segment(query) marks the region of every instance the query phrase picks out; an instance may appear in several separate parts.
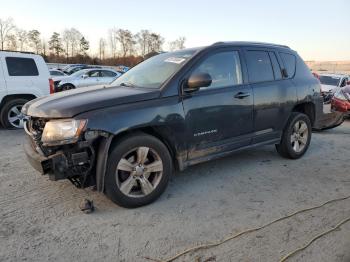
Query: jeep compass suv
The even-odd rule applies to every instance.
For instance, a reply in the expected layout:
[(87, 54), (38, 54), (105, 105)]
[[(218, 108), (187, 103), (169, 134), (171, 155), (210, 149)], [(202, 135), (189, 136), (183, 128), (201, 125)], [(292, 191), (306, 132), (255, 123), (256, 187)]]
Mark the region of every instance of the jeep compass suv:
[(108, 87), (90, 87), (73, 90), (34, 100), (26, 104), (21, 111), (26, 115), (25, 129), (28, 135), (24, 148), (33, 167), (53, 180), (68, 179), (78, 187), (96, 186), (97, 190), (104, 193), (117, 204), (126, 207), (137, 207), (150, 203), (162, 194), (174, 169), (183, 170), (189, 166), (227, 155), (238, 150), (273, 143), (281, 156), (293, 159), (301, 157), (309, 147), (313, 127), (318, 128), (322, 111), (322, 100), (319, 81), (315, 78), (297, 53), (286, 46), (272, 44), (243, 42), (220, 42), (204, 48), (196, 48), (160, 54), (148, 59), (130, 70), (116, 80)]

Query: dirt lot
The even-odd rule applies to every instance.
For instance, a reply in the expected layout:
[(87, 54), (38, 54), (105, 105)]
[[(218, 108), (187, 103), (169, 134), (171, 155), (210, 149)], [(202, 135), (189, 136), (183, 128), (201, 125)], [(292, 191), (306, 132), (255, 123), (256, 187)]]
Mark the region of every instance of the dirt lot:
[[(155, 203), (146, 207), (130, 210), (118, 207), (102, 195), (90, 190), (85, 191), (76, 189), (68, 181), (52, 182), (45, 177), (39, 176), (27, 163), (21, 145), (24, 132), (0, 130), (0, 261), (145, 261), (145, 257), (164, 259), (192, 245), (223, 238), (229, 234), (264, 224), (279, 217), (304, 208), (320, 204), (331, 199), (350, 195), (350, 120), (340, 127), (320, 133), (314, 133), (310, 149), (302, 159), (295, 161), (280, 158), (272, 146), (241, 152), (224, 159), (196, 166), (174, 176), (164, 195)], [(287, 253), (305, 244), (314, 236), (332, 227), (342, 220), (350, 216), (350, 198), (286, 219), (257, 232), (250, 233), (220, 246), (181, 257), (178, 261), (204, 261), (210, 258), (217, 261), (277, 261)], [(350, 261), (350, 223), (346, 223), (338, 230), (329, 234), (318, 240), (305, 250), (292, 257), (289, 261)], [(88, 195), (93, 199), (97, 208), (95, 213), (88, 215), (82, 213), (78, 208), (80, 201)]]

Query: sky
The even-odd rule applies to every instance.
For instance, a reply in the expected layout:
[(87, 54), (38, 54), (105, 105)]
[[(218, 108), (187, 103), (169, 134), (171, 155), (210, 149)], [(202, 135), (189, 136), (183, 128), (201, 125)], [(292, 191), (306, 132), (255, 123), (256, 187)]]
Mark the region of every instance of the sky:
[(12, 17), (18, 27), (28, 30), (38, 29), (44, 38), (49, 39), (53, 31), (61, 32), (66, 28), (76, 27), (90, 42), (92, 53), (97, 53), (98, 42), (101, 37), (108, 38), (108, 30), (114, 27), (131, 30), (134, 34), (143, 29), (147, 29), (161, 34), (168, 41), (172, 41), (181, 36), (186, 36), (185, 47), (193, 47), (207, 45), (220, 41), (248, 41), (269, 42), (287, 45), (298, 52), (304, 60), (331, 61), (350, 60), (350, 0), (319, 1), (313, 0), (240, 0), (203, 0), (199, 1), (189, 0), (146, 0), (131, 0), (127, 1), (111, 0), (96, 1), (90, 0), (59, 0), (55, 1), (43, 0), (0, 0), (0, 18)]

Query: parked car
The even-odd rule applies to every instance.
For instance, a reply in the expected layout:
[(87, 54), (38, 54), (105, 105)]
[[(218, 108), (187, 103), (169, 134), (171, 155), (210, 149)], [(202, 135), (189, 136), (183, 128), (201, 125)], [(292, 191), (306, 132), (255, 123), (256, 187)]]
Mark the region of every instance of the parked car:
[(53, 77), (66, 76), (67, 76), (65, 73), (57, 69), (50, 69), (49, 71), (51, 76)]
[(319, 74), (318, 77), (321, 83), (321, 90), (325, 105), (326, 104), (330, 104), (333, 96), (336, 91), (341, 87), (345, 86), (346, 84), (349, 80), (349, 76), (344, 74), (334, 74), (330, 73), (332, 74)]
[(74, 73), (84, 69), (103, 68), (100, 66), (95, 66), (85, 65), (81, 65), (79, 66), (74, 66), (73, 68), (69, 68), (67, 71), (63, 71), (68, 75), (70, 75), (74, 74)]
[(105, 88), (88, 87), (69, 91), (27, 103), (22, 110), (28, 120), (25, 126), (28, 135), (25, 150), (29, 160), (33, 167), (53, 180), (68, 179), (79, 187), (96, 185), (97, 190), (104, 193), (117, 204), (126, 207), (137, 207), (151, 203), (163, 193), (174, 169), (183, 170), (190, 166), (227, 155), (238, 150), (263, 145), (276, 145), (277, 152), (284, 157), (294, 159), (302, 157), (308, 149), (311, 139), (312, 127), (321, 128), (323, 124), (323, 104), (320, 84), (296, 52), (286, 46), (271, 44), (244, 42), (220, 42), (207, 47), (187, 49), (156, 55), (135, 66), (112, 83), (113, 87)]
[(95, 68), (93, 69), (84, 69), (72, 74), (72, 75), (59, 79), (54, 78), (55, 87), (55, 91), (59, 92), (72, 89), (96, 85), (105, 85), (109, 84), (114, 80), (122, 74), (112, 69), (105, 69)]
[(0, 123), (6, 128), (23, 128), (23, 119), (24, 117), (21, 111), (23, 105), (30, 100), (47, 95), (53, 92), (53, 83), (50, 77), (48, 68), (44, 60), (41, 56), (29, 53), (19, 52), (10, 52), (0, 51)]
[(346, 117), (350, 115), (350, 81), (347, 86), (341, 88), (336, 91), (332, 99), (331, 106), (332, 110), (334, 110), (346, 113)]
[(65, 72), (66, 72), (76, 67), (87, 66), (84, 64), (69, 64), (71, 65), (67, 65), (61, 69), (57, 69), (62, 71)]

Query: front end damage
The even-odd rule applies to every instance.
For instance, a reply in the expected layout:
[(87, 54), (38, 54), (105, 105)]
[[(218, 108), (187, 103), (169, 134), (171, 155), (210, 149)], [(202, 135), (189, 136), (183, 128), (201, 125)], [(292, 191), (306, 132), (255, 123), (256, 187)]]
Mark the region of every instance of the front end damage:
[[(102, 143), (105, 147), (105, 141), (109, 141), (110, 134), (100, 131), (84, 130), (74, 143), (55, 145), (47, 145), (42, 142), (42, 137), (47, 120), (38, 118), (28, 118), (25, 122), (25, 129), (27, 136), (24, 145), (24, 150), (31, 165), (43, 175), (48, 175), (50, 180), (58, 181), (56, 180), (69, 179), (77, 188), (83, 188), (96, 185), (96, 177), (99, 181), (98, 189), (102, 190), (101, 179), (95, 175), (97, 170), (104, 173), (106, 159), (106, 155), (101, 155), (98, 160), (96, 156), (96, 151), (102, 151), (99, 147)], [(96, 166), (96, 165), (98, 161), (103, 161)]]

